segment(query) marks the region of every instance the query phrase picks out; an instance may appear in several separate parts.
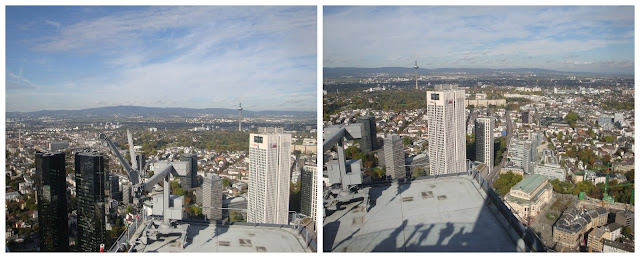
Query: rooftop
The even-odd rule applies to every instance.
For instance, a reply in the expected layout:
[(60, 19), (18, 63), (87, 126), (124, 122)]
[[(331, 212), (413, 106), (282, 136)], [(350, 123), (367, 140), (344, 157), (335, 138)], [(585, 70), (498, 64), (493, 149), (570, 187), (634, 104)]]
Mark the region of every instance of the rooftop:
[(189, 223), (185, 248), (183, 250), (179, 242), (180, 235), (171, 235), (145, 245), (141, 244), (134, 246), (133, 252), (311, 252), (312, 250), (306, 246), (305, 241), (302, 236), (297, 233), (297, 230), (287, 227), (254, 226), (253, 224), (235, 225), (228, 225), (197, 223)]
[(434, 177), (418, 179), (404, 183), (394, 183), (383, 185), (371, 186), (369, 195), (370, 201), (368, 206), (359, 201), (349, 203), (324, 219), (324, 251), (362, 252), (379, 251), (429, 251), (440, 252), (447, 251), (480, 252), (521, 251), (521, 241), (514, 242), (514, 235), (518, 235), (515, 230), (507, 226), (509, 222), (517, 221), (515, 217), (510, 220), (503, 216), (478, 183), (470, 176), (464, 173), (457, 176)]
[(542, 184), (547, 178), (544, 176), (536, 174), (534, 174), (525, 178), (514, 186), (512, 189), (515, 190), (520, 190), (528, 194), (532, 194), (532, 192)]

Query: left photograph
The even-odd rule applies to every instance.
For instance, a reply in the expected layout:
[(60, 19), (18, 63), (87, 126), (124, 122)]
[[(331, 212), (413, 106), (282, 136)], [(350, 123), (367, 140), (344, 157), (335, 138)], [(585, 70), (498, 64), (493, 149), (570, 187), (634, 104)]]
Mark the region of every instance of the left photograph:
[(6, 58), (5, 62), (6, 150), (5, 178), (6, 212), (6, 252), (317, 252), (317, 6), (148, 6), (6, 6)]

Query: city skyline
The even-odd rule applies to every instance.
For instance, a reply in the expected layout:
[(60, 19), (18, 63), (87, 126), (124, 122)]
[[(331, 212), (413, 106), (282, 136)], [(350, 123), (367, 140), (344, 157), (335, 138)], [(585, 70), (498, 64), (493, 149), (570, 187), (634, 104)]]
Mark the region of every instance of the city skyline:
[(159, 107), (210, 108), (235, 108), (241, 100), (247, 110), (293, 110), (316, 111), (316, 7), (113, 7), (88, 6), (78, 7), (31, 7), (9, 6), (7, 10), (6, 31), (6, 112), (89, 108), (122, 105), (131, 105)]
[(419, 67), (424, 69), (445, 68), (489, 68), (496, 69), (519, 68), (537, 68), (573, 72), (590, 72), (634, 74), (634, 7), (605, 6), (582, 7), (578, 6), (528, 7), (470, 6), (428, 7), (424, 6), (380, 7), (328, 7), (324, 8), (324, 67), (361, 67), (365, 68), (388, 67), (407, 67), (407, 74), (417, 58)]

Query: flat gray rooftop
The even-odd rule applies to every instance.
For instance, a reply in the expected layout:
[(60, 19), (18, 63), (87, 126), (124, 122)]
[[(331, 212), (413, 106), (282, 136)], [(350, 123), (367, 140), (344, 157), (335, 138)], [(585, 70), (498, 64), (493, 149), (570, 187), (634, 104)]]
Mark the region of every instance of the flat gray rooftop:
[(147, 245), (140, 244), (135, 246), (135, 252), (312, 252), (306, 245), (302, 237), (298, 235), (296, 230), (289, 228), (285, 228), (244, 225), (225, 225), (205, 224), (191, 223), (187, 232), (187, 244), (183, 250), (178, 241), (180, 235), (164, 237)]
[(405, 183), (370, 187), (370, 203), (368, 207), (359, 200), (343, 206), (344, 209), (337, 211), (325, 218), (323, 231), (324, 239), (323, 244), (325, 252), (368, 252), (375, 251), (392, 252), (405, 251), (409, 252), (418, 251), (449, 252), (455, 251), (466, 252), (517, 252), (517, 246), (492, 212), (487, 206), (485, 199), (477, 183), (466, 176), (419, 179)]

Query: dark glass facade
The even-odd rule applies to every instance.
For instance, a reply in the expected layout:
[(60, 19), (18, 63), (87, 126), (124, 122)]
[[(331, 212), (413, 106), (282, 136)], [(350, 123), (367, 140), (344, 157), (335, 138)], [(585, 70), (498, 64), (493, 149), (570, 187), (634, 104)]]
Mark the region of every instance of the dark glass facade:
[(300, 194), (301, 202), (301, 208), (300, 213), (308, 216), (312, 216), (312, 202), (316, 199), (312, 196), (313, 188), (313, 176), (314, 178), (313, 172), (302, 169), (301, 174)]
[(181, 186), (183, 189), (187, 189), (195, 187), (197, 187), (197, 155), (195, 154), (183, 154), (180, 159), (180, 161), (183, 161), (188, 162), (187, 167), (187, 174), (186, 176), (181, 178), (180, 183), (181, 181)]
[(375, 117), (373, 116), (362, 116), (357, 119), (358, 123), (363, 124), (362, 137), (360, 141), (360, 148), (363, 153), (368, 154), (372, 151), (374, 151), (378, 149), (376, 126)]
[(105, 208), (105, 204), (108, 190), (108, 183), (109, 175), (103, 154), (96, 152), (80, 152), (75, 154), (75, 168), (78, 215), (78, 233), (77, 250), (87, 252), (98, 252), (101, 244), (107, 244), (107, 232), (105, 228), (106, 219)]
[(59, 152), (48, 153), (36, 152), (35, 157), (36, 179), (36, 192), (38, 212), (39, 234), (40, 251), (51, 252), (64, 252), (69, 251), (69, 237), (67, 205), (67, 192), (65, 166), (65, 157), (63, 153)]

